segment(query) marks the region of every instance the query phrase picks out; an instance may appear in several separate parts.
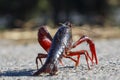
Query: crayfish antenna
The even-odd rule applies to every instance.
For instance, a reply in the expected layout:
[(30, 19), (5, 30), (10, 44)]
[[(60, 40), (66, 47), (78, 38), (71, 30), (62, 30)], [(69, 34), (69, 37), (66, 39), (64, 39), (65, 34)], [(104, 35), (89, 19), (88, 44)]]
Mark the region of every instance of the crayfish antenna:
[(68, 25), (66, 26), (72, 27), (72, 24), (68, 21), (64, 22), (66, 23), (59, 23), (60, 25), (64, 26)]

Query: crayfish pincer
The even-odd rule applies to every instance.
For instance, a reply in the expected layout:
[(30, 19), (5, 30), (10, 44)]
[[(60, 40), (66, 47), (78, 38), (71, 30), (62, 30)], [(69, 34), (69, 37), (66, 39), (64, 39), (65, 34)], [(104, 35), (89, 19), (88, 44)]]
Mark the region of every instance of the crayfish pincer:
[(62, 59), (64, 51), (65, 51), (65, 49), (69, 48), (69, 46), (71, 43), (72, 36), (71, 31), (71, 25), (65, 24), (64, 24), (61, 26), (60, 27), (56, 33), (52, 41), (52, 43), (49, 51), (48, 54), (47, 58), (45, 62), (41, 68), (36, 72), (32, 75), (36, 75), (35, 76), (42, 74), (40, 73), (49, 73), (51, 75), (55, 75), (58, 70), (58, 64), (61, 59)]

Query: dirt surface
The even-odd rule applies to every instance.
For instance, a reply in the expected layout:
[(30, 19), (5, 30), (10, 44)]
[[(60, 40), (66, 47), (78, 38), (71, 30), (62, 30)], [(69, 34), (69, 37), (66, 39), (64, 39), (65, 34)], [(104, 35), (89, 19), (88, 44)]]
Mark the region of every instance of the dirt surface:
[[(41, 76), (34, 77), (32, 75), (36, 70), (35, 58), (39, 52), (43, 52), (46, 53), (37, 42), (37, 30), (24, 30), (26, 31), (21, 30), (5, 31), (0, 33), (0, 80), (45, 80), (120, 80), (120, 35), (120, 29), (119, 27), (115, 27), (113, 28), (109, 27), (103, 28), (97, 27), (91, 28), (86, 26), (84, 27), (77, 27), (72, 29), (73, 31), (73, 37), (74, 41), (75, 41), (81, 37), (79, 36), (86, 35), (87, 35), (93, 39), (95, 43), (96, 47), (99, 63), (98, 65), (91, 66), (91, 68), (89, 71), (86, 64), (85, 57), (83, 56), (81, 56), (81, 58), (79, 66), (78, 66), (76, 70), (74, 67), (74, 62), (68, 59), (63, 59), (65, 66), (61, 66), (59, 63), (59, 68), (58, 75), (54, 76), (51, 76), (44, 74)], [(84, 43), (79, 46), (72, 51), (81, 50), (83, 50), (84, 49), (89, 51), (89, 55), (90, 53), (89, 48), (87, 44), (85, 43)], [(52, 29), (48, 27), (49, 32), (53, 35), (52, 36), (54, 35), (57, 30), (58, 29)], [(39, 69), (41, 66), (42, 65), (39, 65)]]
[[(74, 62), (70, 61), (72, 60), (66, 59), (64, 57), (63, 61), (65, 65), (63, 66), (62, 67), (59, 63), (59, 68), (58, 75), (52, 76), (51, 76), (44, 74), (41, 76), (39, 76), (35, 77), (31, 75), (36, 71), (35, 57), (36, 59), (37, 53), (41, 52), (45, 52), (39, 45), (38, 43), (24, 44), (18, 44), (20, 45), (13, 44), (13, 41), (7, 40), (0, 40), (0, 80), (44, 80), (42, 79), (47, 80), (120, 80), (120, 43), (120, 39), (101, 39), (103, 40), (95, 41), (95, 42), (97, 54), (99, 62), (99, 64), (97, 65), (91, 66), (91, 68), (89, 71), (84, 56), (81, 56), (80, 63), (76, 70), (74, 67)], [(84, 49), (89, 51), (89, 48), (87, 44), (85, 43), (83, 43), (75, 49), (72, 51), (80, 50)], [(41, 66), (42, 65), (39, 65), (39, 69)]]
[[(81, 27), (74, 27), (74, 25), (72, 29), (73, 39), (75, 40), (79, 39), (82, 35), (86, 35), (92, 38), (93, 39), (109, 39), (116, 38), (120, 38), (120, 27), (112, 27), (108, 26), (104, 27), (97, 27), (93, 26), (95, 27), (91, 27), (89, 26), (85, 25)], [(0, 34), (0, 39), (4, 39), (15, 40), (21, 41), (19, 40), (26, 41), (24, 40), (31, 41), (32, 41), (37, 39), (37, 35), (38, 29), (32, 30), (22, 30), (16, 29), (18, 30), (9, 30), (1, 31)], [(55, 29), (48, 27), (47, 26), (48, 30), (53, 37), (56, 32), (58, 28), (53, 28)]]

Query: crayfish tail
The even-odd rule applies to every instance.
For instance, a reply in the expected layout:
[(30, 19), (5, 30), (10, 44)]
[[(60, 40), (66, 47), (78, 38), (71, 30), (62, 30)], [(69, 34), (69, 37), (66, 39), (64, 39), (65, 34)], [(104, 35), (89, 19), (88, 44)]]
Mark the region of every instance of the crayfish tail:
[(55, 75), (58, 70), (56, 65), (54, 64), (49, 64), (51, 65), (47, 64), (49, 65), (43, 65), (38, 71), (33, 74), (33, 76), (37, 76), (43, 73), (49, 73), (51, 75)]
[(33, 76), (37, 76), (41, 74), (43, 71), (41, 69), (39, 70), (33, 74)]

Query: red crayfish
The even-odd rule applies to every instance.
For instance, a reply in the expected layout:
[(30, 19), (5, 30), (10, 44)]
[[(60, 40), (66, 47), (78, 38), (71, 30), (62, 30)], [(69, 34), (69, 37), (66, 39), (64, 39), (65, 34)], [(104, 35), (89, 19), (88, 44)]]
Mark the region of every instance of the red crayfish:
[[(42, 73), (49, 73), (51, 75), (55, 75), (58, 70), (58, 65), (59, 61), (63, 66), (63, 64), (61, 60), (63, 58), (68, 58), (75, 62), (75, 67), (77, 67), (79, 63), (80, 55), (85, 55), (88, 67), (90, 69), (88, 61), (89, 58), (92, 63), (93, 64), (94, 64), (94, 60), (97, 65), (98, 63), (96, 52), (95, 45), (92, 40), (88, 37), (87, 36), (83, 36), (77, 41), (73, 44), (72, 43), (73, 39), (72, 41), (72, 29), (71, 31), (72, 25), (69, 23), (64, 23), (66, 24), (62, 24), (62, 26), (60, 26), (58, 30), (53, 38), (53, 40), (50, 34), (47, 30), (45, 26), (40, 27), (38, 34), (38, 41), (41, 46), (49, 53), (47, 54), (41, 53), (40, 52), (36, 58), (36, 62), (37, 68), (38, 70), (38, 62), (37, 60), (39, 59), (42, 65), (43, 65), (38, 71), (33, 74), (34, 75), (36, 76), (41, 74)], [(92, 56), (93, 57), (89, 56), (89, 55), (87, 50), (81, 50), (75, 51), (71, 51), (71, 49), (76, 47), (78, 45), (86, 41), (89, 45), (90, 49)], [(47, 58), (44, 64), (42, 62), (41, 58)], [(72, 56), (77, 56), (77, 59), (72, 58)]]

